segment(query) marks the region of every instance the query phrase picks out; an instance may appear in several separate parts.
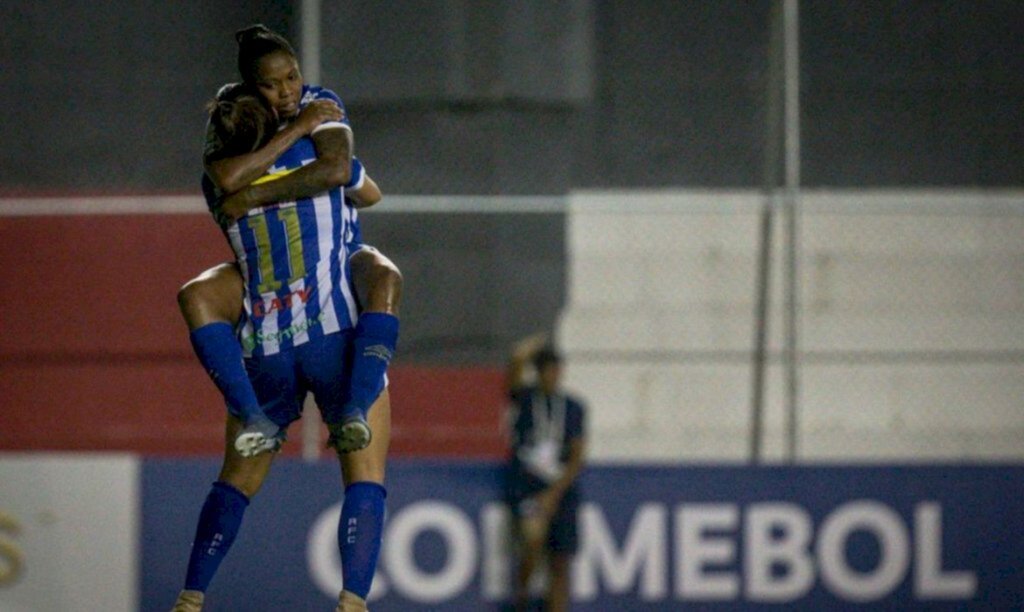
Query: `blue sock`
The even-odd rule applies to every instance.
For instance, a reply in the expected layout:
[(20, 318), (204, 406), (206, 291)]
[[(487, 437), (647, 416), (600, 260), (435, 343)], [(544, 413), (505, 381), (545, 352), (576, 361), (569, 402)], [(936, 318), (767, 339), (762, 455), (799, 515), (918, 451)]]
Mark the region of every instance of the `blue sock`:
[(341, 554), (344, 589), (366, 599), (372, 583), (381, 546), (385, 508), (386, 489), (381, 485), (373, 482), (362, 481), (346, 486), (338, 532), (339, 549)]
[(346, 408), (357, 408), (364, 417), (371, 406), (383, 389), (386, 370), (396, 348), (399, 330), (399, 319), (391, 314), (376, 312), (368, 312), (360, 315), (355, 331), (353, 343), (354, 352), (351, 381), (350, 398)]
[(200, 513), (196, 533), (191, 552), (186, 576), (185, 589), (205, 592), (214, 576), (221, 562), (227, 554), (237, 534), (249, 501), (248, 497), (229, 484), (217, 481), (213, 484)]
[(225, 398), (230, 412), (247, 422), (252, 416), (263, 415), (251, 382), (245, 370), (241, 348), (233, 329), (228, 323), (214, 322), (191, 331), (190, 337), (195, 353), (211, 378)]

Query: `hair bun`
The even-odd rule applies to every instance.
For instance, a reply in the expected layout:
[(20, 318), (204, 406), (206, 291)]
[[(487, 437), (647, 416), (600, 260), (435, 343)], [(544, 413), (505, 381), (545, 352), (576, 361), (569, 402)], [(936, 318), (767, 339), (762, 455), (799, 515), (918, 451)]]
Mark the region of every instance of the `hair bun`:
[(237, 89), (244, 85), (241, 83), (231, 82), (223, 85), (219, 88), (215, 96), (215, 100), (221, 100), (236, 93)]
[(241, 44), (245, 41), (251, 40), (270, 33), (272, 32), (262, 24), (255, 24), (239, 30), (235, 34), (235, 38), (237, 43)]

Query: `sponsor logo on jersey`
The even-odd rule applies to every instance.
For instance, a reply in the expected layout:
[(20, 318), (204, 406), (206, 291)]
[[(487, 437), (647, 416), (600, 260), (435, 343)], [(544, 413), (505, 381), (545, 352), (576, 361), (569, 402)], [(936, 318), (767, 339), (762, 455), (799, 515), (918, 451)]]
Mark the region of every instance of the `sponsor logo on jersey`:
[(325, 315), (322, 312), (315, 317), (307, 319), (299, 323), (295, 324), (283, 329), (271, 332), (266, 332), (262, 330), (257, 330), (253, 335), (245, 337), (242, 341), (243, 348), (246, 352), (250, 352), (258, 345), (268, 342), (274, 342), (279, 343), (285, 339), (291, 338), (312, 328), (321, 323)]
[(253, 303), (252, 313), (253, 317), (260, 318), (277, 311), (288, 309), (290, 310), (295, 305), (308, 303), (310, 297), (315, 291), (315, 286), (309, 286), (294, 291), (284, 296), (276, 296)]

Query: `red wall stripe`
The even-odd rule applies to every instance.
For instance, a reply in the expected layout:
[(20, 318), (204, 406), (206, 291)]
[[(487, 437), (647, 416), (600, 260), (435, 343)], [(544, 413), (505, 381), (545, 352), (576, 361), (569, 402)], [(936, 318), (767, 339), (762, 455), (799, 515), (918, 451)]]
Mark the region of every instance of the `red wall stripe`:
[[(230, 251), (215, 225), (205, 215), (107, 215), (87, 216), (1, 217), (0, 227), (0, 450), (113, 450), (157, 454), (220, 454), (223, 446), (223, 405), (216, 390), (190, 352), (186, 329), (177, 312), (175, 296), (181, 284), (204, 269), (230, 258)], [(486, 367), (452, 368), (402, 365), (400, 353), (392, 372), (393, 455), (498, 457), (503, 453), (497, 425), (504, 406), (501, 369)], [(293, 431), (287, 454), (298, 453), (298, 431)]]

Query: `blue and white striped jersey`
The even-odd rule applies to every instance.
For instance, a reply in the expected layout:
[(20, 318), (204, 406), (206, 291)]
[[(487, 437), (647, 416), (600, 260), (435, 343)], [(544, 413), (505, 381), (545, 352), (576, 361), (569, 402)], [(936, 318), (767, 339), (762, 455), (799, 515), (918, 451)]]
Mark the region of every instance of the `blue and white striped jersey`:
[[(349, 279), (347, 243), (357, 239), (359, 232), (355, 209), (345, 203), (343, 188), (339, 186), (319, 195), (254, 209), (238, 221), (222, 220), (222, 228), (235, 254), (245, 282), (245, 315), (240, 325), (239, 336), (245, 357), (271, 355), (305, 343), (312, 339), (353, 327), (357, 319), (357, 307)], [(314, 161), (317, 153), (311, 138), (301, 138), (280, 157), (262, 180), (284, 175)], [(306, 85), (300, 107), (314, 100), (326, 98), (342, 103), (332, 91)], [(204, 189), (208, 203), (215, 214), (216, 197), (208, 178), (204, 176)], [(340, 122), (325, 123), (315, 130), (335, 128), (350, 129), (347, 118)]]

